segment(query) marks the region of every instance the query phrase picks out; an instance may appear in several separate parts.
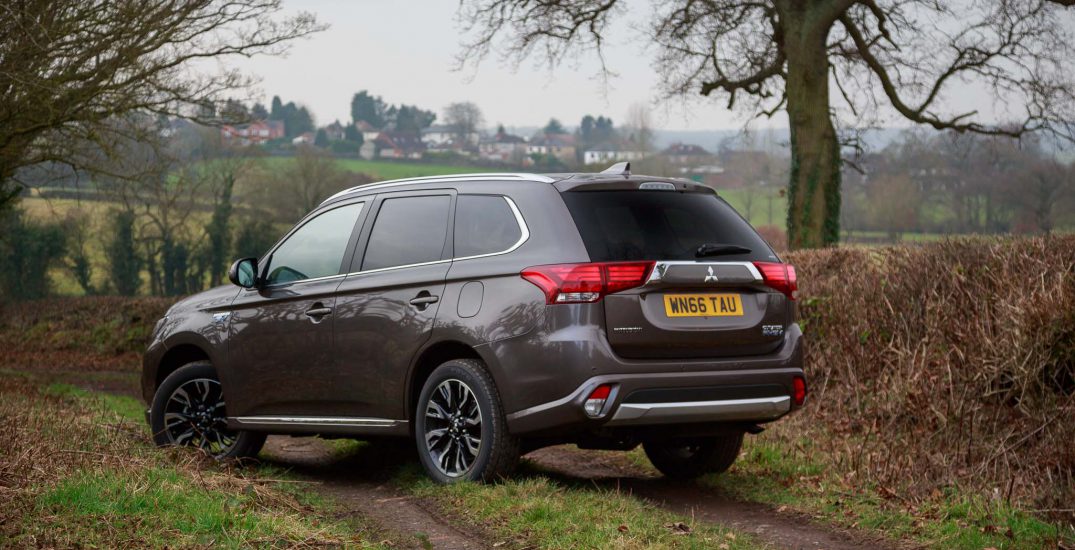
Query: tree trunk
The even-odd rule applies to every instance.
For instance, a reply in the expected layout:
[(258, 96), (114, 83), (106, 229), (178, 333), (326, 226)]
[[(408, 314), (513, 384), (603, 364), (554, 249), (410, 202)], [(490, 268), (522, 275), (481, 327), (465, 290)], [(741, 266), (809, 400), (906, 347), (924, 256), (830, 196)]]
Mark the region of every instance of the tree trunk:
[(793, 17), (785, 20), (785, 51), (787, 59), (787, 74), (786, 87), (792, 157), (789, 187), (788, 222), (788, 242), (790, 249), (813, 248), (835, 245), (839, 239), (840, 189), (840, 149), (830, 110), (829, 95), (829, 63), (826, 48), (826, 33), (810, 29), (809, 18)]

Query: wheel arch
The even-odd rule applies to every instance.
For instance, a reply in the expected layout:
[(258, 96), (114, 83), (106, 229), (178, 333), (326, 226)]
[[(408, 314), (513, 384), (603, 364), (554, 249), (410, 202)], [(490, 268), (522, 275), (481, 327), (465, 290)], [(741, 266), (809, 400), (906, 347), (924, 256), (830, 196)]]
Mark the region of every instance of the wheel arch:
[(185, 342), (170, 347), (163, 355), (158, 363), (154, 380), (153, 390), (155, 391), (168, 376), (183, 366), (190, 363), (198, 361), (207, 361), (212, 362), (210, 354), (201, 347), (193, 343)]
[(436, 367), (451, 359), (476, 359), (485, 362), (485, 358), (481, 356), (473, 346), (456, 340), (446, 340), (434, 343), (425, 348), (417, 357), (413, 364), (407, 385), (406, 401), (406, 416), (410, 423), (413, 432), (413, 423), (414, 410), (423, 386)]

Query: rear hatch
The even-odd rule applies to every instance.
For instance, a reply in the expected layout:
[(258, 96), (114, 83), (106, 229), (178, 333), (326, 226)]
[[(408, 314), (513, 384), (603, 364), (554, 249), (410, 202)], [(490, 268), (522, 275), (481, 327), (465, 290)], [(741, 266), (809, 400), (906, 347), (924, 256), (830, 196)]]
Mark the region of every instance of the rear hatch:
[(778, 349), (793, 315), (787, 278), (794, 276), (753, 228), (730, 206), (710, 190), (691, 185), (690, 190), (577, 190), (561, 193), (581, 235), (592, 262), (653, 262), (652, 270), (644, 285), (604, 296), (605, 327), (609, 343), (618, 355), (628, 358), (698, 358), (761, 355)]

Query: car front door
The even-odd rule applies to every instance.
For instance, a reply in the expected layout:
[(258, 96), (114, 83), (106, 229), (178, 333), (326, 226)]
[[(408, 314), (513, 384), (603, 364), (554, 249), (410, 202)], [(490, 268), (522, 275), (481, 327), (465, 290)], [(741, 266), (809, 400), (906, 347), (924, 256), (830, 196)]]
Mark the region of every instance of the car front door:
[(382, 195), (374, 203), (373, 223), (363, 232), (350, 274), (341, 282), (336, 303), (335, 352), (339, 373), (356, 381), (356, 391), (349, 396), (348, 415), (401, 420), (408, 418), (403, 405), (407, 371), (418, 349), (429, 339), (444, 287), (451, 256), (451, 241), (447, 238), (453, 209), (454, 191), (431, 191)]
[[(263, 260), (264, 283), (258, 287), (243, 291), (233, 303), (230, 321), (228, 365), (220, 374), (226, 393), (229, 417), (280, 417), (279, 423), (316, 413), (324, 396), (332, 394), (347, 381), (334, 370), (332, 333), (335, 315), (335, 293), (349, 267), (367, 202), (357, 201), (333, 207), (310, 216), (293, 229)], [(246, 418), (247, 424), (270, 420)]]

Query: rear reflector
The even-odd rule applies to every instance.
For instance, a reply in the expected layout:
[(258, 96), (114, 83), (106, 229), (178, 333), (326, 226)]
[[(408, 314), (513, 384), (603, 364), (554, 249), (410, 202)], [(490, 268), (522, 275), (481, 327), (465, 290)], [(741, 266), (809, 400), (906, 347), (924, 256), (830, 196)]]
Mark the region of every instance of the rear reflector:
[(802, 377), (795, 377), (793, 380), (793, 394), (792, 396), (795, 406), (802, 406), (804, 403), (806, 398), (807, 392), (805, 381)]
[(646, 282), (656, 262), (612, 262), (544, 265), (526, 268), (521, 273), (521, 277), (537, 286), (545, 293), (547, 304), (582, 303), (596, 302), (606, 295), (640, 286)]
[(761, 274), (766, 285), (784, 294), (793, 300), (797, 298), (797, 278), (794, 266), (788, 264), (773, 262), (753, 262), (755, 266)]
[(584, 407), (586, 414), (591, 417), (599, 417), (611, 392), (611, 386), (607, 384), (602, 384), (593, 390), (585, 402)]

